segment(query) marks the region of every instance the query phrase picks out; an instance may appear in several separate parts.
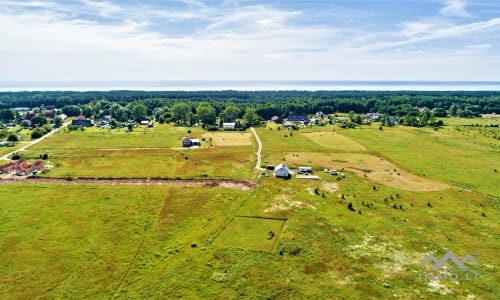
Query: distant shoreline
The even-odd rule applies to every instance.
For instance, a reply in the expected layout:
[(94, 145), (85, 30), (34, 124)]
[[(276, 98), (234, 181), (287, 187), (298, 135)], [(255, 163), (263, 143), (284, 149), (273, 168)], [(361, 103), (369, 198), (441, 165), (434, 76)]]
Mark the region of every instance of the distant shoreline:
[(250, 80), (244, 81), (204, 80), (184, 81), (177, 81), (0, 81), (0, 92), (45, 91), (113, 91), (119, 90), (138, 91), (225, 91), (229, 90), (240, 91), (500, 91), (500, 81), (350, 81), (346, 80), (324, 81), (264, 81)]

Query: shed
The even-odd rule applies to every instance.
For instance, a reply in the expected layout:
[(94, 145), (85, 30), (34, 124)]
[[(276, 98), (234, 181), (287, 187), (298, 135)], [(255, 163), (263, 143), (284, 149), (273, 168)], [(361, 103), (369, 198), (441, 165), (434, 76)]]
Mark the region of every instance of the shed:
[(223, 129), (226, 130), (234, 130), (236, 127), (236, 123), (233, 122), (229, 123), (224, 122), (223, 125)]

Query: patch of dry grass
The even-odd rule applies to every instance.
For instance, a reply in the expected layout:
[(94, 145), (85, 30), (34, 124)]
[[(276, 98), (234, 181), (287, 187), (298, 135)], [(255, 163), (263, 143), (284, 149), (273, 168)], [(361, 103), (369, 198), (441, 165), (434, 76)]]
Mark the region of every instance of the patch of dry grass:
[(419, 191), (435, 191), (447, 189), (449, 186), (445, 184), (414, 175), (407, 171), (403, 170), (387, 160), (369, 154), (347, 153), (302, 153), (289, 154), (285, 157), (287, 164), (292, 167), (304, 165), (311, 165), (320, 169), (327, 168), (331, 168), (339, 170), (343, 168), (377, 183), (386, 185), (404, 190)]
[(252, 145), (251, 137), (251, 133), (241, 132), (210, 132), (202, 134), (204, 138), (211, 139), (213, 145), (217, 147), (238, 146), (248, 146)]
[(347, 152), (362, 152), (367, 151), (365, 147), (351, 139), (335, 132), (309, 132), (302, 135), (312, 140), (313, 142), (330, 149), (334, 151)]

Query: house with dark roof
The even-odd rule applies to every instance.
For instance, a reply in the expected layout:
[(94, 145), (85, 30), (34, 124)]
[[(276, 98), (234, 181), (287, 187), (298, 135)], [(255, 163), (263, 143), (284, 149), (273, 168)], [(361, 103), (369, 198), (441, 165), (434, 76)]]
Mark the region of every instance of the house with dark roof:
[(297, 124), (298, 123), (302, 125), (308, 123), (309, 119), (307, 115), (290, 115), (289, 117), (288, 115), (287, 121), (290, 122)]
[(94, 125), (93, 124), (92, 120), (86, 118), (82, 116), (80, 116), (71, 121), (73, 122), (71, 124), (71, 125), (76, 126), (86, 127), (90, 127)]

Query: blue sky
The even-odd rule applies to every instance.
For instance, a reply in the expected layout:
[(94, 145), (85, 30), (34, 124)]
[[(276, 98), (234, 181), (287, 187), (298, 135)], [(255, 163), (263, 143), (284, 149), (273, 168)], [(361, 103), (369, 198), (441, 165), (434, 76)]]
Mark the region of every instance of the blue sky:
[(500, 80), (500, 0), (374, 0), (252, 1), (153, 0), (133, 1), (96, 0), (34, 1), (0, 0), (0, 81), (104, 80), (393, 80)]

